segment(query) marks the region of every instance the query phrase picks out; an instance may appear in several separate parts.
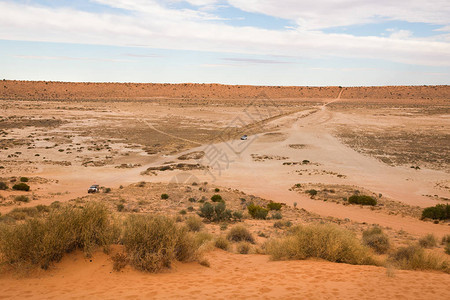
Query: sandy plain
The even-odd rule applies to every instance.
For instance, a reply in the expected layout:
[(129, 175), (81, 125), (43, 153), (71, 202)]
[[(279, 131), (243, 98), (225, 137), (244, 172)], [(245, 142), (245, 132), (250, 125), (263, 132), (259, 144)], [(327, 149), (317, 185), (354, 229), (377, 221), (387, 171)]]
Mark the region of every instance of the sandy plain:
[[(243, 197), (255, 201), (271, 200), (288, 204), (283, 209), (283, 218), (294, 223), (333, 222), (357, 233), (375, 224), (382, 227), (398, 247), (413, 242), (431, 232), (438, 238), (450, 233), (449, 222), (435, 223), (418, 219), (422, 208), (450, 202), (450, 86), (392, 87), (263, 87), (183, 84), (112, 84), (2, 81), (0, 91), (0, 173), (1, 181), (12, 183), (20, 176), (30, 177), (31, 192), (0, 191), (0, 212), (5, 216), (15, 208), (50, 204), (55, 201), (103, 201), (113, 208), (122, 199), (126, 199), (127, 210), (137, 213), (162, 213), (173, 215), (193, 205), (187, 199), (194, 197), (211, 196), (218, 187), (230, 206), (239, 209)], [(146, 274), (127, 268), (119, 273), (112, 272), (110, 257), (97, 252), (90, 261), (78, 253), (69, 254), (51, 269), (26, 276), (7, 273), (1, 275), (1, 298), (230, 298), (237, 298), (380, 299), (449, 299), (450, 276), (446, 273), (395, 270), (395, 276), (388, 276), (384, 267), (346, 265), (314, 260), (272, 262), (267, 255), (244, 255), (216, 250), (205, 253), (211, 264), (209, 269), (195, 263), (181, 264), (162, 274)], [(380, 201), (375, 208), (347, 205), (340, 200), (357, 191), (372, 195)], [(274, 229), (272, 220), (260, 221), (245, 219), (245, 223), (255, 235), (278, 236), (280, 230)], [(94, 183), (111, 188), (113, 192), (86, 196), (87, 187)], [(224, 234), (219, 225), (208, 224), (205, 229), (212, 234)], [(32, 198), (28, 204), (15, 201), (15, 196), (24, 194)], [(208, 182), (202, 192), (193, 187), (193, 182)], [(312, 199), (304, 190), (316, 188), (320, 193)], [(159, 195), (165, 191), (171, 195), (170, 201), (161, 202)], [(249, 135), (246, 141), (238, 140), (243, 133)], [(267, 237), (258, 237), (258, 244), (262, 244)], [(147, 182), (144, 188), (135, 185), (143, 181)], [(434, 251), (444, 254), (440, 245)]]

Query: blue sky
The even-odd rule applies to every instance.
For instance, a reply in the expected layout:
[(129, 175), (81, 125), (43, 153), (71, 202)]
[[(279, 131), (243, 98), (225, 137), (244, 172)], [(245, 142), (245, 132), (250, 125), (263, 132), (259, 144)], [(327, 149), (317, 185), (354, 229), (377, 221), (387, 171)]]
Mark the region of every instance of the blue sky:
[(450, 84), (450, 2), (439, 0), (420, 1), (416, 0), (378, 1), (356, 0), (318, 0), (313, 2), (298, 0), (166, 0), (82, 0), (78, 1), (60, 0), (23, 0), (11, 1), (0, 0), (0, 79), (117, 82), (186, 82), (267, 85), (393, 85)]

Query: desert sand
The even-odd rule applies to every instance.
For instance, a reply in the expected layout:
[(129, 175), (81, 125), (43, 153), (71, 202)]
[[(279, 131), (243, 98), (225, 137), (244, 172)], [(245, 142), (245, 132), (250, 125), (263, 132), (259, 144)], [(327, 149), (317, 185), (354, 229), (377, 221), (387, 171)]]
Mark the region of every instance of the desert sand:
[[(15, 208), (50, 204), (55, 201), (68, 202), (78, 199), (104, 201), (114, 208), (120, 199), (126, 199), (129, 210), (139, 213), (165, 213), (173, 215), (190, 206), (188, 197), (212, 196), (214, 186), (237, 208), (240, 198), (263, 199), (284, 203), (283, 216), (295, 224), (323, 221), (339, 224), (358, 233), (375, 224), (381, 226), (398, 247), (413, 242), (431, 232), (439, 239), (450, 233), (450, 223), (419, 220), (422, 208), (450, 202), (450, 86), (386, 87), (266, 87), (184, 84), (136, 84), (3, 81), (0, 91), (0, 136), (0, 181), (13, 182), (21, 176), (30, 177), (31, 192), (0, 191), (0, 213), (6, 215)], [(346, 265), (317, 260), (272, 262), (267, 255), (254, 254), (244, 255), (217, 250), (204, 253), (212, 266), (208, 268), (195, 263), (181, 263), (161, 274), (146, 274), (127, 267), (120, 272), (113, 272), (110, 257), (98, 251), (90, 261), (80, 253), (71, 253), (49, 270), (26, 275), (9, 272), (0, 275), (0, 298), (159, 298), (204, 298), (361, 299), (449, 299), (449, 274), (433, 271), (388, 270), (383, 267)], [(381, 203), (373, 208), (345, 204), (341, 199), (356, 190), (373, 195)], [(270, 236), (278, 235), (271, 220), (244, 220), (253, 233), (263, 232)], [(87, 188), (93, 183), (111, 188), (112, 192), (87, 196)], [(157, 197), (166, 190), (177, 201), (161, 203)], [(207, 182), (206, 192), (194, 191), (193, 182)], [(32, 201), (23, 204), (14, 200), (17, 195), (27, 195)], [(223, 234), (217, 225), (208, 225), (206, 229), (213, 234)], [(322, 192), (312, 198), (304, 191), (311, 187)], [(135, 186), (142, 180), (149, 183), (144, 191)], [(432, 251), (445, 255), (442, 245)], [(249, 137), (244, 142), (239, 139), (244, 133)], [(258, 243), (262, 244), (266, 238), (258, 236)]]

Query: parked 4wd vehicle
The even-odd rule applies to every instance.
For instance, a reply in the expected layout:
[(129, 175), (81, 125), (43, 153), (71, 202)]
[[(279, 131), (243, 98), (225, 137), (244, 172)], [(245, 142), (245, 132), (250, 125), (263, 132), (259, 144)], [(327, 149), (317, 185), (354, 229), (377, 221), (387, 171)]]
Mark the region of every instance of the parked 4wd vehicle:
[(247, 135), (244, 135), (239, 139), (243, 140), (247, 140)]
[(88, 189), (88, 193), (95, 193), (99, 192), (99, 185), (93, 185)]

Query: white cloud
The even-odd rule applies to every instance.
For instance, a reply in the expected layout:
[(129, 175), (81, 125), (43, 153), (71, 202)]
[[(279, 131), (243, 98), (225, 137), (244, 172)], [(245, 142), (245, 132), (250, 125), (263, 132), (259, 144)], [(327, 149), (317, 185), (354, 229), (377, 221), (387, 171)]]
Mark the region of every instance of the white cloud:
[[(413, 33), (411, 31), (407, 30), (392, 30), (392, 32), (389, 37), (393, 39), (407, 39), (411, 37), (412, 37)], [(388, 31), (390, 31), (389, 29)]]
[[(318, 31), (294, 30), (269, 30), (252, 27), (235, 27), (216, 21), (216, 16), (192, 10), (174, 10), (153, 1), (133, 0), (93, 0), (100, 3), (127, 10), (129, 14), (96, 13), (64, 8), (52, 8), (0, 2), (0, 39), (112, 45), (175, 49), (208, 51), (317, 58), (333, 56), (355, 58), (373, 58), (413, 64), (437, 66), (450, 66), (450, 44), (444, 41), (405, 39), (405, 35), (386, 37), (359, 37), (341, 34), (328, 34)], [(289, 6), (297, 1), (284, 1)], [(258, 1), (265, 4), (271, 1)]]
[(259, 13), (295, 21), (302, 29), (314, 29), (361, 24), (376, 22), (382, 19), (448, 25), (450, 21), (450, 2), (446, 0), (347, 0), (317, 0), (313, 1), (309, 0), (228, 0), (229, 4), (245, 11)]

